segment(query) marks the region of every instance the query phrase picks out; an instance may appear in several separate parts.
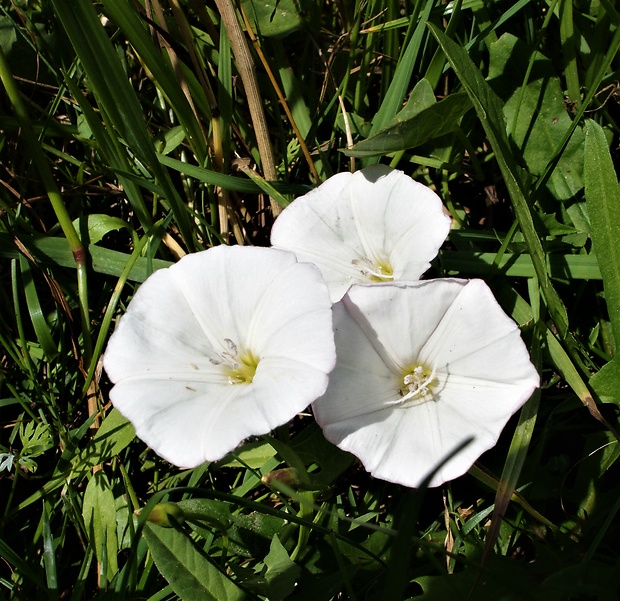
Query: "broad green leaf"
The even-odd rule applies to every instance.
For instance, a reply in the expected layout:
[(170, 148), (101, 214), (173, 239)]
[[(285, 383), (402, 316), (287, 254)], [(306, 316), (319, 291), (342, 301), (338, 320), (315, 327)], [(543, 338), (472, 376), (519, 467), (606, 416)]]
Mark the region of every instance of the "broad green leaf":
[[(471, 251), (441, 251), (439, 257), (443, 268), (452, 275), (468, 275), (491, 276), (499, 274), (512, 277), (535, 277), (536, 273), (531, 257), (526, 254), (519, 254), (505, 253), (496, 265), (496, 253), (487, 253)], [(585, 279), (602, 279), (595, 255), (585, 255), (559, 254), (546, 254), (545, 263), (550, 274), (555, 278), (568, 280)]]
[[(228, 542), (228, 548), (230, 553), (243, 557), (262, 557), (268, 553), (272, 538), (278, 533), (281, 537), (288, 528), (297, 528), (293, 525), (283, 526), (282, 518), (254, 511), (250, 513), (231, 513), (231, 505), (218, 499), (198, 498), (192, 498), (179, 501), (177, 505), (184, 513), (186, 523), (204, 536), (209, 536), (213, 530), (226, 535)], [(205, 524), (209, 526), (209, 531), (206, 531)]]
[(546, 254), (535, 226), (527, 198), (524, 178), (512, 155), (506, 131), (502, 104), (471, 59), (466, 50), (447, 37), (433, 24), (428, 25), (439, 42), (454, 70), (470, 98), (491, 145), (505, 182), (539, 282), (543, 297), (546, 301), (549, 312), (555, 323), (562, 339), (568, 334), (568, 318), (565, 306), (551, 282), (545, 263)]
[(320, 471), (310, 474), (311, 484), (316, 489), (332, 485), (340, 475), (348, 469), (354, 461), (354, 457), (350, 454), (341, 450), (331, 443), (327, 441), (317, 424), (307, 427), (292, 440), (291, 450), (298, 455), (305, 465), (316, 463), (320, 466)]
[(118, 552), (118, 543), (117, 539), (115, 503), (110, 483), (102, 470), (98, 470), (88, 482), (84, 495), (82, 514), (89, 541), (102, 568), (107, 581), (111, 581), (118, 570), (117, 556)]
[(586, 123), (585, 162), (586, 200), (591, 221), (591, 236), (595, 253), (600, 258), (599, 265), (603, 281), (610, 320), (612, 325), (616, 348), (620, 348), (620, 188), (605, 135), (601, 127), (589, 119)]
[(230, 527), (232, 518), (229, 504), (216, 499), (198, 498), (189, 498), (191, 499), (180, 500), (177, 504), (185, 514), (186, 521), (193, 522), (199, 521), (209, 523), (222, 532), (224, 532)]
[(247, 442), (239, 449), (223, 458), (221, 462), (218, 462), (219, 467), (243, 467), (247, 466), (253, 469), (258, 469), (262, 467), (276, 455), (276, 451), (268, 441), (262, 440)]
[(224, 575), (196, 546), (186, 533), (172, 528), (164, 528), (148, 523), (144, 527), (143, 533), (156, 566), (162, 575), (169, 583), (174, 591), (182, 601), (235, 601), (246, 599), (248, 595), (231, 580)]
[[(122, 229), (127, 229), (130, 233), (132, 229), (127, 222), (117, 217), (105, 214), (93, 214), (73, 220), (74, 226), (80, 235), (84, 243), (96, 244), (101, 241), (106, 234), (112, 231), (118, 231)], [(83, 238), (86, 232), (87, 238)]]
[(255, 33), (263, 37), (279, 37), (288, 35), (297, 30), (303, 25), (303, 21), (300, 11), (300, 4), (304, 5), (306, 1), (292, 0), (242, 0), (241, 3), (254, 29)]
[[(594, 121), (588, 120), (586, 124), (585, 162), (586, 201), (591, 223), (591, 234), (594, 250), (599, 258), (599, 266), (603, 280), (606, 301), (616, 349), (620, 347), (620, 189), (604, 132)], [(620, 364), (617, 356), (589, 380), (593, 388), (602, 399), (619, 402), (620, 396)]]
[(267, 567), (264, 576), (268, 584), (268, 598), (272, 601), (281, 601), (294, 591), (296, 583), (300, 576), (301, 572), (301, 568), (294, 562), (290, 559), (289, 555), (276, 534), (273, 536), (269, 554), (264, 558), (264, 562)]
[(155, 148), (158, 153), (166, 155), (177, 149), (181, 145), (185, 139), (185, 132), (181, 126), (176, 126), (167, 130), (162, 134), (158, 135), (154, 140)]
[(76, 472), (81, 473), (103, 462), (120, 453), (123, 449), (127, 447), (135, 437), (135, 430), (129, 421), (125, 418), (114, 408), (105, 419), (94, 437), (83, 451), (79, 454), (75, 460)]
[[(504, 34), (490, 49), (489, 84), (505, 102), (503, 110), (512, 140), (520, 151), (522, 160), (532, 175), (541, 176), (550, 160), (550, 151), (559, 147), (572, 122), (566, 109), (562, 87), (550, 60), (539, 53), (533, 53), (525, 44), (510, 34)], [(576, 130), (546, 185), (557, 200), (565, 201), (573, 199), (583, 187), (583, 162), (582, 158), (584, 135), (581, 130)], [(525, 85), (521, 87), (527, 73), (528, 60), (533, 64)]]
[(450, 132), (455, 129), (464, 113), (471, 108), (471, 103), (465, 93), (455, 93), (437, 103), (431, 87), (427, 80), (423, 79), (415, 87), (406, 105), (386, 127), (372, 136), (354, 145), (351, 149), (343, 150), (345, 155), (358, 157), (375, 156), (397, 151), (405, 150), (419, 146), (430, 140)]

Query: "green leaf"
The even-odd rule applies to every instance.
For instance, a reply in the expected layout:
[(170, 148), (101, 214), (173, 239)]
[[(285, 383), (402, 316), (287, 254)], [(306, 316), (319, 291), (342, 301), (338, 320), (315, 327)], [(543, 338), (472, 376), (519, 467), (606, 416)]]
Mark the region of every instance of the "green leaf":
[(505, 126), (502, 104), (471, 59), (466, 50), (447, 37), (433, 24), (428, 25), (439, 42), (450, 63), (470, 98), (490, 143), (503, 176), (540, 285), (541, 290), (550, 314), (554, 321), (562, 338), (568, 334), (568, 318), (565, 306), (551, 282), (545, 263), (546, 254), (535, 226), (526, 194), (524, 177), (512, 155)]
[[(521, 41), (509, 34), (504, 34), (490, 49), (489, 84), (505, 102), (503, 110), (512, 140), (520, 150), (522, 159), (531, 175), (542, 176), (550, 159), (550, 149), (558, 148), (572, 123), (565, 106), (563, 90), (551, 61), (538, 52), (533, 52)], [(582, 157), (584, 138), (582, 130), (576, 130), (546, 185), (557, 200), (566, 201), (574, 198), (583, 187), (583, 162)], [(518, 86), (527, 78), (526, 86)], [(531, 71), (527, 71), (528, 63), (531, 63)]]
[(296, 0), (261, 0), (260, 2), (255, 0), (242, 0), (241, 4), (252, 24), (256, 33), (263, 37), (278, 37), (285, 36), (299, 29), (303, 23), (299, 8), (300, 1)]
[[(117, 217), (105, 214), (93, 214), (73, 220), (74, 226), (79, 233), (83, 243), (97, 244), (108, 233), (112, 231), (118, 231), (122, 229), (127, 229), (130, 233), (132, 229), (127, 222)], [(83, 235), (86, 234), (86, 239)]]
[(377, 133), (367, 139), (356, 144), (351, 149), (343, 150), (345, 155), (358, 157), (375, 156), (417, 147), (432, 139), (441, 136), (454, 130), (464, 113), (471, 108), (471, 103), (465, 93), (456, 93), (450, 95), (442, 101), (437, 102), (429, 82), (423, 79), (416, 85), (406, 105), (387, 126)]
[(232, 454), (225, 456), (218, 464), (219, 467), (243, 467), (247, 466), (253, 469), (257, 469), (261, 468), (276, 455), (276, 451), (268, 441), (262, 440), (252, 441), (246, 443)]
[(148, 523), (144, 527), (143, 533), (156, 566), (162, 575), (169, 583), (176, 594), (184, 601), (235, 601), (247, 598), (245, 592), (219, 570), (195, 545), (184, 532), (171, 528), (164, 528)]
[[(75, 260), (65, 238), (47, 237), (36, 237), (22, 236), (21, 241), (41, 264), (62, 266), (75, 269), (76, 265)], [(91, 266), (94, 272), (120, 277), (132, 255), (96, 246), (91, 244), (88, 249), (88, 253), (91, 258)], [(160, 259), (151, 259), (147, 257), (138, 257), (127, 278), (129, 281), (143, 282), (151, 273), (157, 269), (169, 267), (173, 263)], [(0, 256), (6, 258), (18, 258), (21, 254), (11, 241), (11, 237), (7, 234), (0, 232)]]
[(129, 421), (125, 418), (114, 408), (108, 415), (94, 437), (87, 446), (75, 459), (75, 468), (78, 473), (86, 471), (112, 457), (119, 454), (122, 450), (128, 446), (135, 437), (135, 430)]
[(286, 550), (280, 541), (277, 535), (273, 536), (269, 554), (263, 559), (267, 569), (264, 576), (268, 584), (268, 598), (272, 601), (281, 601), (294, 591), (296, 583), (301, 574), (301, 570), (299, 566), (291, 560)]
[(114, 497), (108, 480), (102, 470), (96, 472), (90, 480), (85, 490), (82, 512), (84, 523), (90, 542), (98, 561), (105, 570), (105, 576), (109, 582), (118, 571), (117, 555), (118, 551), (118, 545), (116, 529), (116, 517)]
[[(620, 189), (604, 132), (594, 121), (588, 120), (586, 124), (585, 165), (586, 201), (591, 223), (591, 235), (594, 251), (599, 259), (599, 266), (603, 280), (606, 301), (616, 349), (620, 348), (620, 245)], [(618, 402), (620, 398), (620, 364), (617, 356), (590, 379), (590, 384), (601, 399)]]

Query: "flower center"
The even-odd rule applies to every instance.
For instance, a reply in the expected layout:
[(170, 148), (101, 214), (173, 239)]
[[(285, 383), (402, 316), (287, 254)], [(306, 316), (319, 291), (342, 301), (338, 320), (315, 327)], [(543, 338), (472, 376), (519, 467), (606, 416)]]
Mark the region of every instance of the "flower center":
[(373, 282), (378, 282), (391, 281), (394, 279), (392, 265), (386, 260), (379, 260), (374, 262), (369, 259), (365, 258), (363, 259), (357, 259), (353, 260), (353, 264), (358, 268), (362, 276)]
[(389, 401), (388, 404), (407, 406), (418, 405), (428, 401), (435, 400), (434, 391), (434, 387), (436, 383), (436, 370), (423, 364), (416, 364), (412, 369), (406, 368), (403, 374), (399, 391), (401, 398), (394, 401)]
[(222, 365), (224, 372), (228, 377), (229, 384), (248, 384), (252, 382), (256, 372), (260, 359), (254, 355), (251, 351), (240, 353), (236, 344), (231, 339), (225, 339), (227, 350), (223, 351), (218, 357), (208, 359), (214, 365)]

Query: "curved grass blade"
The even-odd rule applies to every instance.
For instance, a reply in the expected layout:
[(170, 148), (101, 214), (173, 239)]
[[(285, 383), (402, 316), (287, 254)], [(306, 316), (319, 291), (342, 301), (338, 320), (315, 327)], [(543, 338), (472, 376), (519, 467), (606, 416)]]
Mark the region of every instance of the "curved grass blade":
[(428, 25), (436, 37), (472, 102), (494, 152), (505, 182), (539, 282), (542, 294), (545, 300), (550, 314), (562, 338), (568, 334), (568, 318), (566, 309), (551, 281), (545, 263), (545, 255), (540, 238), (534, 224), (526, 193), (524, 179), (511, 153), (507, 135), (501, 101), (492, 90), (465, 50), (446, 36), (433, 24)]

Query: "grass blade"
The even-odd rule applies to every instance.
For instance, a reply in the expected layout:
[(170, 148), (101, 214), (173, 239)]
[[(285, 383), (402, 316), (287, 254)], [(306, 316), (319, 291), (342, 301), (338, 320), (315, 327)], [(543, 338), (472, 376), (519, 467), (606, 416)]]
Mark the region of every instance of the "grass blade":
[(568, 334), (568, 318), (565, 306), (551, 282), (545, 263), (545, 255), (539, 235), (535, 227), (531, 210), (528, 204), (523, 175), (519, 170), (510, 150), (501, 103), (470, 58), (465, 50), (446, 36), (433, 24), (428, 25), (442, 47), (452, 67), (469, 95), (494, 152), (505, 182), (538, 279), (543, 297), (546, 301), (549, 312), (563, 338)]

